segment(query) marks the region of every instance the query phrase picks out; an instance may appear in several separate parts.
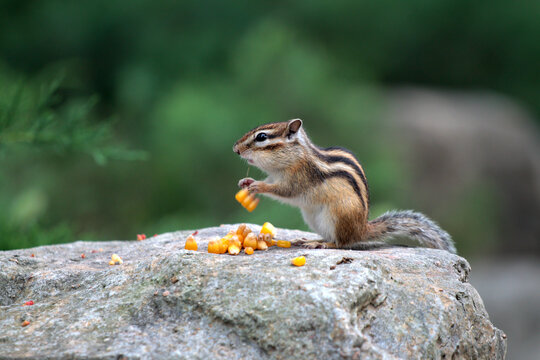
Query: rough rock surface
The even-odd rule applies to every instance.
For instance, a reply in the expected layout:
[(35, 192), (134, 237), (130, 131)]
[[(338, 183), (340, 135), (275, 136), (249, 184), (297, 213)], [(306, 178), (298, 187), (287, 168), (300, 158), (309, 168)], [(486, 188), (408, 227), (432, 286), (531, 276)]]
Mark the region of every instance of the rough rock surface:
[[(315, 250), (273, 248), (250, 256), (215, 255), (206, 253), (207, 238), (214, 235), (223, 236), (232, 226), (200, 230), (198, 236), (199, 252), (183, 250), (185, 238), (191, 232), (176, 232), (140, 241), (83, 242), (4, 252), (0, 252), (0, 358), (65, 358), (86, 359), (155, 358), (246, 359), (250, 358), (307, 359), (480, 358), (503, 359), (506, 351), (506, 335), (491, 324), (480, 297), (468, 281), (470, 267), (463, 258), (438, 250), (396, 248), (373, 251)], [(314, 238), (314, 234), (279, 229), (279, 238)], [(308, 261), (304, 267), (291, 267), (290, 259), (305, 253)], [(124, 259), (123, 265), (111, 266), (107, 263), (114, 252)], [(34, 305), (22, 306), (28, 300), (34, 300)], [(20, 326), (24, 320), (31, 322), (27, 327)]]

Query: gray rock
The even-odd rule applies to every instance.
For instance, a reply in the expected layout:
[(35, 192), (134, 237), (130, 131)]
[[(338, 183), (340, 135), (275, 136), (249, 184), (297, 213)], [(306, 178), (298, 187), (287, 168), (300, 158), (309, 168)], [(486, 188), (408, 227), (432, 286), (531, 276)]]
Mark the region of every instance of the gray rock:
[[(312, 250), (273, 247), (250, 256), (215, 255), (205, 252), (209, 236), (224, 236), (231, 226), (202, 229), (197, 236), (200, 251), (187, 251), (183, 249), (187, 231), (167, 234), (141, 241), (81, 242), (5, 252), (0, 252), (0, 358), (36, 358), (117, 359), (121, 358), (238, 359), (261, 358), (290, 359), (311, 359), (476, 358), (503, 359), (506, 351), (506, 335), (491, 324), (480, 297), (468, 281), (470, 267), (465, 259), (440, 250), (396, 248), (374, 251)], [(316, 238), (315, 234), (280, 229), (278, 236), (285, 239)], [(303, 254), (308, 260), (304, 267), (291, 266), (290, 259)], [(107, 263), (114, 252), (124, 259), (123, 265), (111, 266)], [(22, 306), (28, 299), (36, 303), (32, 306)], [(25, 319), (31, 323), (25, 327), (20, 326)], [(102, 252), (91, 252), (102, 247)]]

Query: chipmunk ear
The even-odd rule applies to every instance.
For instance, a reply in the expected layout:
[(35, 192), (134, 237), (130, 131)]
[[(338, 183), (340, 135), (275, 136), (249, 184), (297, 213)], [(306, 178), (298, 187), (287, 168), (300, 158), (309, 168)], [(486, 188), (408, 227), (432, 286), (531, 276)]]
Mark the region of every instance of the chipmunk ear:
[(298, 132), (302, 125), (302, 120), (300, 119), (292, 119), (294, 120), (290, 120), (287, 126), (287, 131), (286, 133), (289, 138)]

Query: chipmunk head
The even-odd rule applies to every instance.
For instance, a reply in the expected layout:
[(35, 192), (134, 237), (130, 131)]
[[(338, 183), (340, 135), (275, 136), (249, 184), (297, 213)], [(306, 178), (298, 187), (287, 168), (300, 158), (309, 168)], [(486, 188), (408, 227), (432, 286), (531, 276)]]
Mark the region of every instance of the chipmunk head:
[(302, 120), (298, 119), (294, 119), (287, 122), (279, 122), (262, 125), (250, 131), (237, 141), (233, 147), (233, 151), (253, 165), (268, 173), (278, 170), (282, 170), (287, 168), (296, 163), (299, 157), (303, 155), (303, 150), (306, 140), (306, 135), (302, 128)]

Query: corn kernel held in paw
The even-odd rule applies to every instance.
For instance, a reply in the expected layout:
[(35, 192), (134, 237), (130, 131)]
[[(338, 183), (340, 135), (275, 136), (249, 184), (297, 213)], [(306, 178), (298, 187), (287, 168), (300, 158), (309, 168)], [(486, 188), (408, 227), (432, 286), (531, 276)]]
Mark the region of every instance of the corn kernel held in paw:
[(112, 254), (111, 259), (109, 263), (109, 265), (120, 265), (124, 262), (123, 261), (117, 254)]
[(244, 250), (245, 254), (250, 255), (252, 255), (254, 253), (254, 249), (251, 247), (246, 247)]
[(259, 201), (259, 199), (255, 197), (254, 193), (250, 195), (247, 189), (241, 189), (235, 196), (236, 200), (244, 207), (250, 212), (252, 212), (256, 207)]
[(293, 258), (291, 261), (292, 265), (297, 266), (304, 266), (306, 262), (306, 260), (304, 256), (300, 256), (300, 257)]
[(270, 234), (272, 238), (276, 236), (277, 231), (275, 227), (270, 223), (269, 222), (265, 222), (262, 227), (260, 233), (263, 234)]
[(257, 207), (259, 200), (257, 197), (256, 199), (253, 195), (253, 201), (245, 208), (250, 212), (251, 212)]
[(197, 244), (194, 237), (191, 235), (186, 239), (185, 248), (187, 250), (192, 250), (196, 251), (198, 248)]
[(243, 189), (239, 191), (238, 191), (235, 196), (236, 200), (240, 203), (242, 203), (246, 198), (249, 194), (249, 193), (247, 189)]
[(290, 241), (282, 240), (277, 240), (276, 245), (279, 247), (285, 248), (289, 248), (291, 247), (291, 243)]

